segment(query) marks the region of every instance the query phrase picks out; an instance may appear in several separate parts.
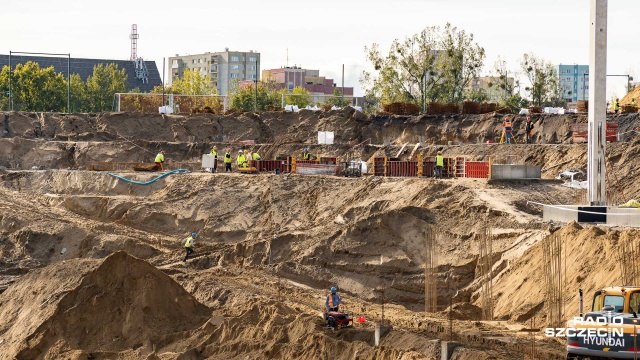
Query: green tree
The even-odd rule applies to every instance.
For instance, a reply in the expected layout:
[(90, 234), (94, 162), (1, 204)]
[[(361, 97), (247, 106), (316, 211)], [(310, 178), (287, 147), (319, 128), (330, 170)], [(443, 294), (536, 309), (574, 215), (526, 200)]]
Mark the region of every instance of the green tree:
[(466, 97), (468, 99), (472, 101), (481, 102), (488, 101), (489, 97), (486, 90), (484, 89), (476, 89), (478, 90), (473, 90), (468, 93)]
[[(24, 64), (18, 64), (14, 69), (11, 76), (12, 80), (11, 89), (12, 93), (13, 109), (20, 111), (64, 111), (67, 104), (67, 87), (66, 80), (60, 73), (56, 74), (53, 67), (41, 69), (38, 63), (30, 61)], [(0, 87), (3, 93), (2, 100), (2, 108), (9, 108), (9, 66), (4, 66), (0, 75)]]
[(70, 77), (70, 108), (71, 106), (70, 112), (86, 112), (90, 110), (87, 103), (87, 95), (86, 84), (82, 80), (78, 74), (72, 74)]
[(0, 71), (0, 110), (9, 111), (9, 67), (4, 65)]
[(274, 88), (273, 84), (264, 82), (258, 82), (256, 84), (245, 86), (239, 86), (237, 82), (231, 84), (228, 96), (229, 102), (229, 108), (235, 110), (254, 111), (256, 102), (258, 111), (265, 111), (270, 107), (280, 107), (280, 96), (278, 91)]
[[(505, 60), (500, 57), (494, 64), (495, 81), (489, 86), (493, 88), (498, 89), (497, 93), (503, 102), (508, 99), (512, 97), (515, 91), (516, 87), (520, 86), (518, 78), (519, 78), (519, 73), (513, 71), (509, 72), (507, 64)], [(515, 79), (512, 81), (508, 80), (511, 78)]]
[(557, 89), (559, 88), (558, 77), (553, 65), (549, 62), (530, 53), (523, 55), (521, 62), (521, 67), (524, 73), (530, 82), (530, 86), (524, 88), (530, 93), (534, 106), (541, 106), (553, 102), (557, 96)]
[(437, 62), (438, 70), (442, 77), (441, 86), (443, 90), (444, 99), (450, 102), (458, 102), (464, 100), (464, 93), (471, 83), (472, 80), (477, 77), (482, 68), (485, 55), (484, 49), (474, 42), (474, 38), (473, 34), (467, 34), (464, 30), (460, 30), (447, 23), (444, 29), (443, 37), (440, 43), (441, 55), (442, 61)]
[(367, 94), (379, 98), (381, 102), (386, 103), (399, 101), (415, 103), (423, 106), (428, 101), (459, 101), (463, 99), (465, 90), (473, 78), (477, 76), (482, 66), (485, 55), (484, 50), (475, 43), (472, 35), (447, 24), (443, 30), (438, 27), (428, 27), (418, 34), (406, 38), (402, 42), (396, 39), (392, 44), (387, 55), (383, 55), (377, 43), (365, 48), (366, 58), (374, 66), (374, 72), (363, 71), (361, 83)]
[(311, 100), (309, 91), (302, 87), (295, 87), (291, 93), (285, 88), (279, 91), (280, 99), (284, 94), (284, 101), (286, 105), (295, 105), (299, 108), (304, 108), (311, 104)]
[(528, 106), (529, 100), (522, 98), (519, 94), (515, 94), (510, 97), (506, 99), (500, 101), (499, 104), (500, 106), (509, 108), (512, 112), (517, 114), (522, 108), (527, 108)]
[(333, 94), (326, 102), (327, 105), (335, 106), (341, 108), (346, 106), (350, 104), (348, 100), (343, 100), (341, 91), (336, 88), (334, 88)]
[(86, 85), (86, 91), (88, 107), (89, 111), (97, 112), (104, 111), (111, 111), (113, 106), (114, 97), (115, 93), (122, 93), (126, 91), (126, 84), (127, 76), (124, 69), (118, 69), (117, 64), (99, 64), (94, 67), (92, 75), (87, 78)]
[[(209, 76), (202, 75), (199, 71), (189, 69), (185, 69), (183, 76), (173, 81), (171, 86), (165, 89), (165, 93), (192, 95), (217, 95), (217, 89), (212, 88)], [(159, 88), (159, 93), (162, 93), (162, 87)]]

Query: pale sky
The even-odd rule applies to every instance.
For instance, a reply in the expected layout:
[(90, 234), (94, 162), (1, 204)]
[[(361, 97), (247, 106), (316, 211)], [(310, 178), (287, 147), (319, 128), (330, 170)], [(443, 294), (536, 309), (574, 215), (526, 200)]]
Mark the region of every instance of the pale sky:
[[(138, 25), (138, 55), (148, 60), (154, 60), (161, 71), (163, 57), (221, 51), (226, 47), (233, 51), (254, 50), (261, 53), (261, 69), (278, 68), (286, 64), (288, 51), (288, 64), (319, 70), (321, 75), (332, 78), (340, 85), (342, 65), (345, 64), (345, 86), (354, 86), (356, 95), (362, 95), (359, 82), (360, 74), (368, 66), (363, 48), (375, 42), (386, 52), (394, 38), (403, 39), (430, 26), (444, 26), (447, 22), (474, 35), (475, 41), (487, 51), (483, 76), (491, 71), (498, 56), (505, 58), (511, 71), (518, 71), (522, 54), (531, 52), (555, 64), (588, 64), (589, 16), (590, 0), (401, 0), (247, 1), (136, 1), (114, 0), (105, 1), (75, 0), (4, 0), (0, 12), (0, 53), (7, 54), (11, 51), (70, 53), (72, 57), (126, 59), (131, 55), (129, 35), (132, 23)], [(640, 15), (640, 0), (609, 0), (608, 74), (630, 74), (640, 80), (640, 72), (636, 73), (640, 50), (636, 18)], [(624, 96), (625, 78), (609, 78), (608, 96)]]

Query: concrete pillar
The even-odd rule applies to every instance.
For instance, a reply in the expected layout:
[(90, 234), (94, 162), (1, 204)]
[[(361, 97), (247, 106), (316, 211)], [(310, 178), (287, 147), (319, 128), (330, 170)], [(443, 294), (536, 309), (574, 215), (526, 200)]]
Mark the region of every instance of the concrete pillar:
[(588, 139), (588, 199), (591, 205), (606, 205), (605, 180), (606, 128), (606, 71), (607, 49), (607, 18), (608, 0), (591, 0), (590, 31), (590, 49), (589, 86), (589, 103), (588, 122), (589, 126)]
[(460, 344), (455, 342), (447, 341), (442, 341), (441, 344), (441, 360), (450, 360), (455, 350)]
[(375, 347), (377, 347), (379, 346), (380, 338), (380, 333), (381, 327), (380, 329), (380, 324), (376, 323), (375, 326), (374, 343)]

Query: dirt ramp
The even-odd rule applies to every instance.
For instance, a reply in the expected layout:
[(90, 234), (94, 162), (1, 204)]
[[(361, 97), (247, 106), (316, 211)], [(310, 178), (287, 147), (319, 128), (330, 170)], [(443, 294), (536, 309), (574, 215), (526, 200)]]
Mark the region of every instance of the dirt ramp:
[(210, 310), (196, 300), (172, 279), (145, 261), (133, 257), (124, 252), (117, 252), (101, 262), (93, 260), (75, 260), (61, 263), (30, 273), (0, 296), (2, 307), (0, 314), (0, 332), (2, 339), (0, 345), (0, 359), (32, 359), (53, 358), (74, 354), (111, 353), (130, 352), (137, 349), (149, 349), (154, 346), (161, 347), (183, 337), (184, 333), (198, 328), (209, 319)]

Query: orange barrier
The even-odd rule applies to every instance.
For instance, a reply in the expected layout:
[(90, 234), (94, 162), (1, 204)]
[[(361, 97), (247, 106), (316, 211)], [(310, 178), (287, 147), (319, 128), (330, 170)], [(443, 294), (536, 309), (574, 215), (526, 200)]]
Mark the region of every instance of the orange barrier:
[(489, 178), (489, 162), (481, 161), (466, 161), (465, 166), (465, 177), (470, 178)]

